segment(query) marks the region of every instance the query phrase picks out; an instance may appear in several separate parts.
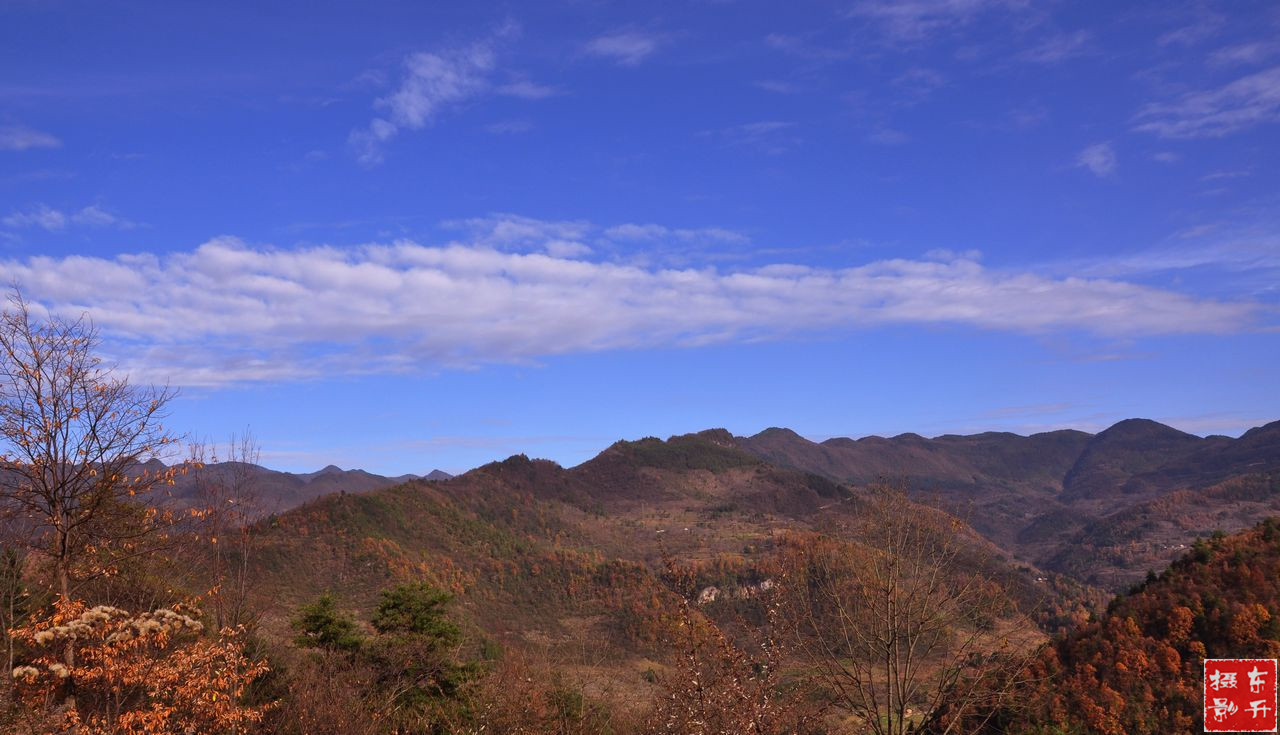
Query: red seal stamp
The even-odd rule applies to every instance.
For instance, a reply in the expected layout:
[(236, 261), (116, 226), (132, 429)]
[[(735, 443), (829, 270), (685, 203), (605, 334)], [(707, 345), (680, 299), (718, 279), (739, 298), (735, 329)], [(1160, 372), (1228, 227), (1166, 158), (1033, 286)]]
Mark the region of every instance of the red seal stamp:
[(1204, 664), (1204, 729), (1205, 733), (1222, 732), (1250, 733), (1255, 732), (1277, 732), (1277, 659), (1205, 659)]

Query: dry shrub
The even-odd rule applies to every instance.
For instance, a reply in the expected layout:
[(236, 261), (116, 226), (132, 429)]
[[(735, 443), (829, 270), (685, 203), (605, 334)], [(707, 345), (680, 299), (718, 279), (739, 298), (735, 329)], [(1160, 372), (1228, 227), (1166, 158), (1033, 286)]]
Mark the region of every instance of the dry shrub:
[(374, 735), (384, 730), (379, 721), (379, 704), (371, 701), (372, 687), (370, 672), (363, 667), (353, 665), (349, 659), (334, 655), (305, 655), (292, 662), (283, 686), (284, 692), (280, 706), (269, 715), (266, 730), (279, 735)]
[(694, 609), (688, 598), (696, 586), (688, 571), (679, 569), (668, 559), (668, 578), (686, 593), (681, 595), (680, 613), (673, 640), (678, 648), (674, 667), (658, 679), (662, 693), (649, 716), (645, 732), (678, 735), (780, 735), (821, 731), (821, 713), (811, 706), (801, 692), (784, 690), (780, 676), (782, 651), (772, 632), (778, 611), (770, 593), (763, 600), (767, 623), (759, 630), (758, 655), (750, 656), (731, 641), (717, 625)]
[(566, 670), (536, 655), (514, 650), (497, 662), (468, 691), (468, 722), (460, 723), (451, 731), (471, 735), (616, 735), (637, 732), (638, 724), (629, 713), (629, 709), (606, 697), (590, 697), (584, 691), (592, 682), (576, 681)]
[(161, 609), (136, 616), (118, 608), (103, 606), (88, 608), (81, 602), (60, 601), (52, 615), (13, 632), (33, 654), (12, 672), (20, 700), (19, 733), (74, 733), (78, 735), (150, 735), (156, 733), (214, 733), (242, 731), (262, 720), (264, 708), (244, 706), (241, 701), (246, 686), (267, 671), (265, 663), (244, 657), (239, 631), (225, 629), (216, 637), (202, 636), (202, 624), (180, 609)]

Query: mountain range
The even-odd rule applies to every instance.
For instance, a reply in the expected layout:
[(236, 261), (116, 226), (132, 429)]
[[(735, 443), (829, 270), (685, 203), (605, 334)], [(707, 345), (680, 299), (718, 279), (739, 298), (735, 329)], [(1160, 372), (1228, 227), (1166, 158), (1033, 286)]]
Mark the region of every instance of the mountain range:
[[(288, 621), (299, 607), (328, 592), (357, 619), (367, 616), (382, 589), (407, 581), (424, 581), (457, 595), (458, 617), (475, 626), (475, 636), (512, 648), (557, 652), (627, 691), (648, 691), (680, 609), (671, 570), (678, 569), (683, 591), (702, 601), (698, 609), (732, 630), (760, 611), (750, 607), (752, 595), (776, 575), (776, 552), (794, 535), (816, 534), (856, 545), (870, 490), (833, 481), (815, 473), (775, 465), (741, 448), (729, 431), (713, 430), (668, 438), (616, 442), (594, 458), (572, 468), (518, 454), (440, 482), (417, 480), (368, 492), (330, 494), (260, 522), (250, 551), (253, 576), (267, 592), (254, 602), (270, 635), (289, 637)], [(1102, 600), (1094, 589), (1020, 562), (957, 520), (960, 563), (993, 579), (1021, 604), (1020, 614), (1051, 630), (1084, 616)], [(912, 503), (913, 513), (944, 516), (940, 510)]]
[(995, 543), (1027, 562), (1116, 590), (1142, 578), (1148, 570), (1161, 569), (1196, 538), (1218, 530), (1237, 531), (1280, 509), (1280, 420), (1249, 430), (1237, 439), (1224, 436), (1199, 437), (1150, 420), (1129, 418), (1093, 435), (1068, 429), (1024, 436), (1008, 433), (940, 436), (930, 439), (914, 434), (812, 442), (789, 430), (774, 428), (734, 440), (739, 448), (780, 466), (798, 468), (841, 483), (864, 484), (885, 477), (908, 483), (916, 497), (958, 514)]
[[(1238, 438), (1222, 436), (1198, 437), (1148, 419), (1127, 419), (1095, 434), (1070, 429), (1027, 435), (994, 432), (929, 438), (909, 433), (892, 437), (832, 438), (817, 443), (785, 428), (770, 428), (751, 436), (735, 436), (720, 428), (672, 438), (617, 442), (589, 461), (567, 470), (552, 462), (519, 457), (481, 467), (455, 479), (438, 469), (426, 476), (389, 477), (330, 466), (314, 473), (292, 474), (232, 462), (202, 467), (204, 478), (251, 477), (261, 513), (280, 513), (331, 493), (369, 493), (415, 480), (446, 481), (451, 489), (472, 486), (483, 479), (519, 478), (501, 490), (627, 514), (692, 493), (699, 498), (715, 495), (723, 523), (735, 523), (739, 512), (802, 514), (830, 504), (853, 488), (884, 480), (903, 483), (917, 500), (959, 516), (1013, 559), (1110, 590), (1120, 590), (1163, 567), (1197, 538), (1217, 530), (1236, 531), (1280, 510), (1280, 420), (1249, 430)], [(184, 504), (196, 503), (196, 474), (180, 476), (173, 493)]]
[(749, 599), (775, 572), (777, 553), (796, 534), (816, 534), (856, 546), (867, 500), (881, 480), (907, 487), (915, 514), (952, 514), (965, 565), (999, 582), (1042, 636), (1071, 629), (1103, 612), (1106, 599), (1182, 555), (1215, 530), (1236, 531), (1280, 512), (1280, 422), (1253, 429), (1239, 438), (1192, 436), (1151, 421), (1130, 419), (1096, 434), (1063, 430), (1028, 436), (995, 433), (927, 438), (916, 435), (811, 441), (783, 428), (744, 438), (719, 428), (667, 438), (617, 442), (573, 468), (519, 454), (443, 480), (390, 478), (333, 468), (300, 476), (235, 465), (214, 465), (211, 470), (263, 480), (255, 490), (278, 509), (257, 522), (248, 553), (265, 633), (286, 641), (291, 634), (288, 623), (300, 606), (329, 591), (357, 620), (366, 618), (384, 589), (405, 581), (424, 581), (455, 594), (458, 617), (472, 626), (476, 638), (507, 647), (555, 652), (629, 691), (647, 691), (679, 601), (670, 571), (677, 568), (702, 612), (730, 631), (753, 615)]
[[(382, 476), (359, 469), (347, 470), (331, 465), (311, 473), (292, 473), (274, 470), (256, 464), (240, 462), (219, 462), (203, 464), (175, 474), (173, 486), (166, 489), (175, 506), (188, 507), (203, 504), (202, 495), (210, 485), (225, 489), (238, 485), (253, 495), (253, 517), (283, 512), (325, 495), (336, 493), (365, 493), (415, 480), (435, 481), (449, 479), (452, 475), (437, 469), (424, 476), (409, 474), (392, 477)], [(158, 460), (152, 460), (145, 465), (150, 472), (162, 471), (166, 466)]]
[[(829, 529), (856, 511), (858, 492), (882, 479), (904, 485), (917, 502), (949, 512), (966, 522), (1021, 578), (1064, 579), (1083, 586), (1067, 595), (1082, 600), (1090, 587), (1117, 592), (1160, 570), (1200, 538), (1218, 530), (1236, 532), (1280, 511), (1280, 421), (1254, 428), (1238, 438), (1191, 435), (1150, 420), (1130, 418), (1095, 434), (1066, 429), (1027, 436), (993, 432), (971, 435), (835, 438), (815, 443), (788, 429), (772, 428), (743, 438), (720, 428), (661, 440), (620, 441), (572, 469), (519, 455), (452, 477), (437, 470), (426, 477), (389, 477), (330, 466), (316, 472), (293, 474), (230, 461), (179, 476), (172, 493), (179, 504), (199, 504), (199, 481), (248, 482), (257, 498), (257, 517), (272, 515), (274, 528), (324, 529), (319, 545), (333, 545), (320, 570), (300, 578), (307, 594), (361, 578), (359, 568), (347, 568), (354, 539), (422, 567), (455, 569), (461, 579), (485, 579), (485, 564), (509, 552), (472, 544), (478, 538), (512, 547), (589, 549), (591, 555), (653, 568), (665, 553), (704, 560), (766, 546), (779, 529)], [(278, 546), (291, 547), (295, 541), (282, 534)]]

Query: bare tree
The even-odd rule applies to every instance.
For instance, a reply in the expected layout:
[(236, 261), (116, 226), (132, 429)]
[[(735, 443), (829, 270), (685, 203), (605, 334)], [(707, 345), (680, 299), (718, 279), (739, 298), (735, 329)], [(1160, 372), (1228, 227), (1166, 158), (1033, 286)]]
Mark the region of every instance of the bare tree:
[(980, 555), (968, 556), (975, 546), (965, 542), (962, 522), (910, 502), (899, 487), (874, 487), (865, 512), (853, 530), (857, 544), (817, 535), (790, 539), (783, 550), (781, 588), (797, 646), (836, 706), (849, 712), (861, 723), (862, 731), (882, 735), (973, 732), (1014, 692), (1035, 645), (1029, 645), (1030, 626), (1001, 588), (983, 569)]
[(660, 544), (667, 582), (678, 595), (678, 612), (666, 634), (674, 657), (670, 671), (656, 677), (659, 696), (648, 716), (646, 732), (663, 732), (672, 735), (796, 735), (816, 730), (822, 720), (822, 710), (809, 702), (804, 688), (784, 687), (781, 674), (786, 653), (777, 635), (781, 610), (772, 585), (754, 599), (760, 604), (761, 622), (739, 626), (740, 634), (735, 642), (718, 623), (695, 608), (701, 586), (695, 566), (677, 564), (664, 544)]
[[(0, 318), (0, 496), (10, 511), (30, 524), (32, 531), (24, 540), (51, 569), (53, 590), (69, 600), (81, 582), (112, 571), (113, 563), (144, 552), (145, 540), (157, 529), (157, 510), (135, 503), (159, 484), (172, 484), (174, 468), (149, 467), (144, 463), (164, 453), (176, 440), (161, 425), (165, 407), (175, 394), (167, 388), (136, 386), (117, 374), (98, 357), (99, 336), (86, 317), (70, 320), (52, 316), (38, 321), (16, 288)], [(70, 665), (74, 655), (69, 645), (66, 654)]]
[[(29, 596), (24, 584), (23, 573), (26, 560), (25, 550), (21, 545), (0, 542), (0, 630), (4, 630), (5, 650), (5, 671), (12, 671), (15, 663), (16, 642), (12, 632), (24, 620)], [(7, 705), (12, 694), (13, 680), (9, 677), (2, 677), (6, 680), (3, 689), (6, 695), (0, 698), (0, 709)]]
[(252, 433), (247, 430), (243, 434), (231, 436), (221, 456), (217, 448), (204, 443), (190, 444), (191, 473), (201, 514), (200, 533), (207, 546), (210, 589), (207, 594), (218, 629), (252, 623), (249, 607), (249, 568), (255, 540), (253, 523), (262, 513), (260, 493), (257, 482), (260, 448)]

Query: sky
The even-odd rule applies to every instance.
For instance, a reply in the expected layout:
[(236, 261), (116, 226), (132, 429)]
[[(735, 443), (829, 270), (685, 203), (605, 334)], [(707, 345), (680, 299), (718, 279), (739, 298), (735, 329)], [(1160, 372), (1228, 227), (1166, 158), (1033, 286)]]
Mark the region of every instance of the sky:
[(389, 474), (461, 471), (517, 452), (577, 465), (615, 441), (722, 427), (741, 435), (783, 425), (809, 437), (1100, 429), (1126, 417), (1149, 417), (1197, 434), (1236, 434), (1280, 417), (1280, 12), (1275, 2), (1092, 2), (1005, 0), (692, 1), (177, 3), (0, 0), (0, 278), (17, 285), (39, 314), (92, 319), (105, 357), (134, 381), (174, 386), (170, 429), (212, 443), (249, 430), (269, 467), (306, 472), (331, 463)]

